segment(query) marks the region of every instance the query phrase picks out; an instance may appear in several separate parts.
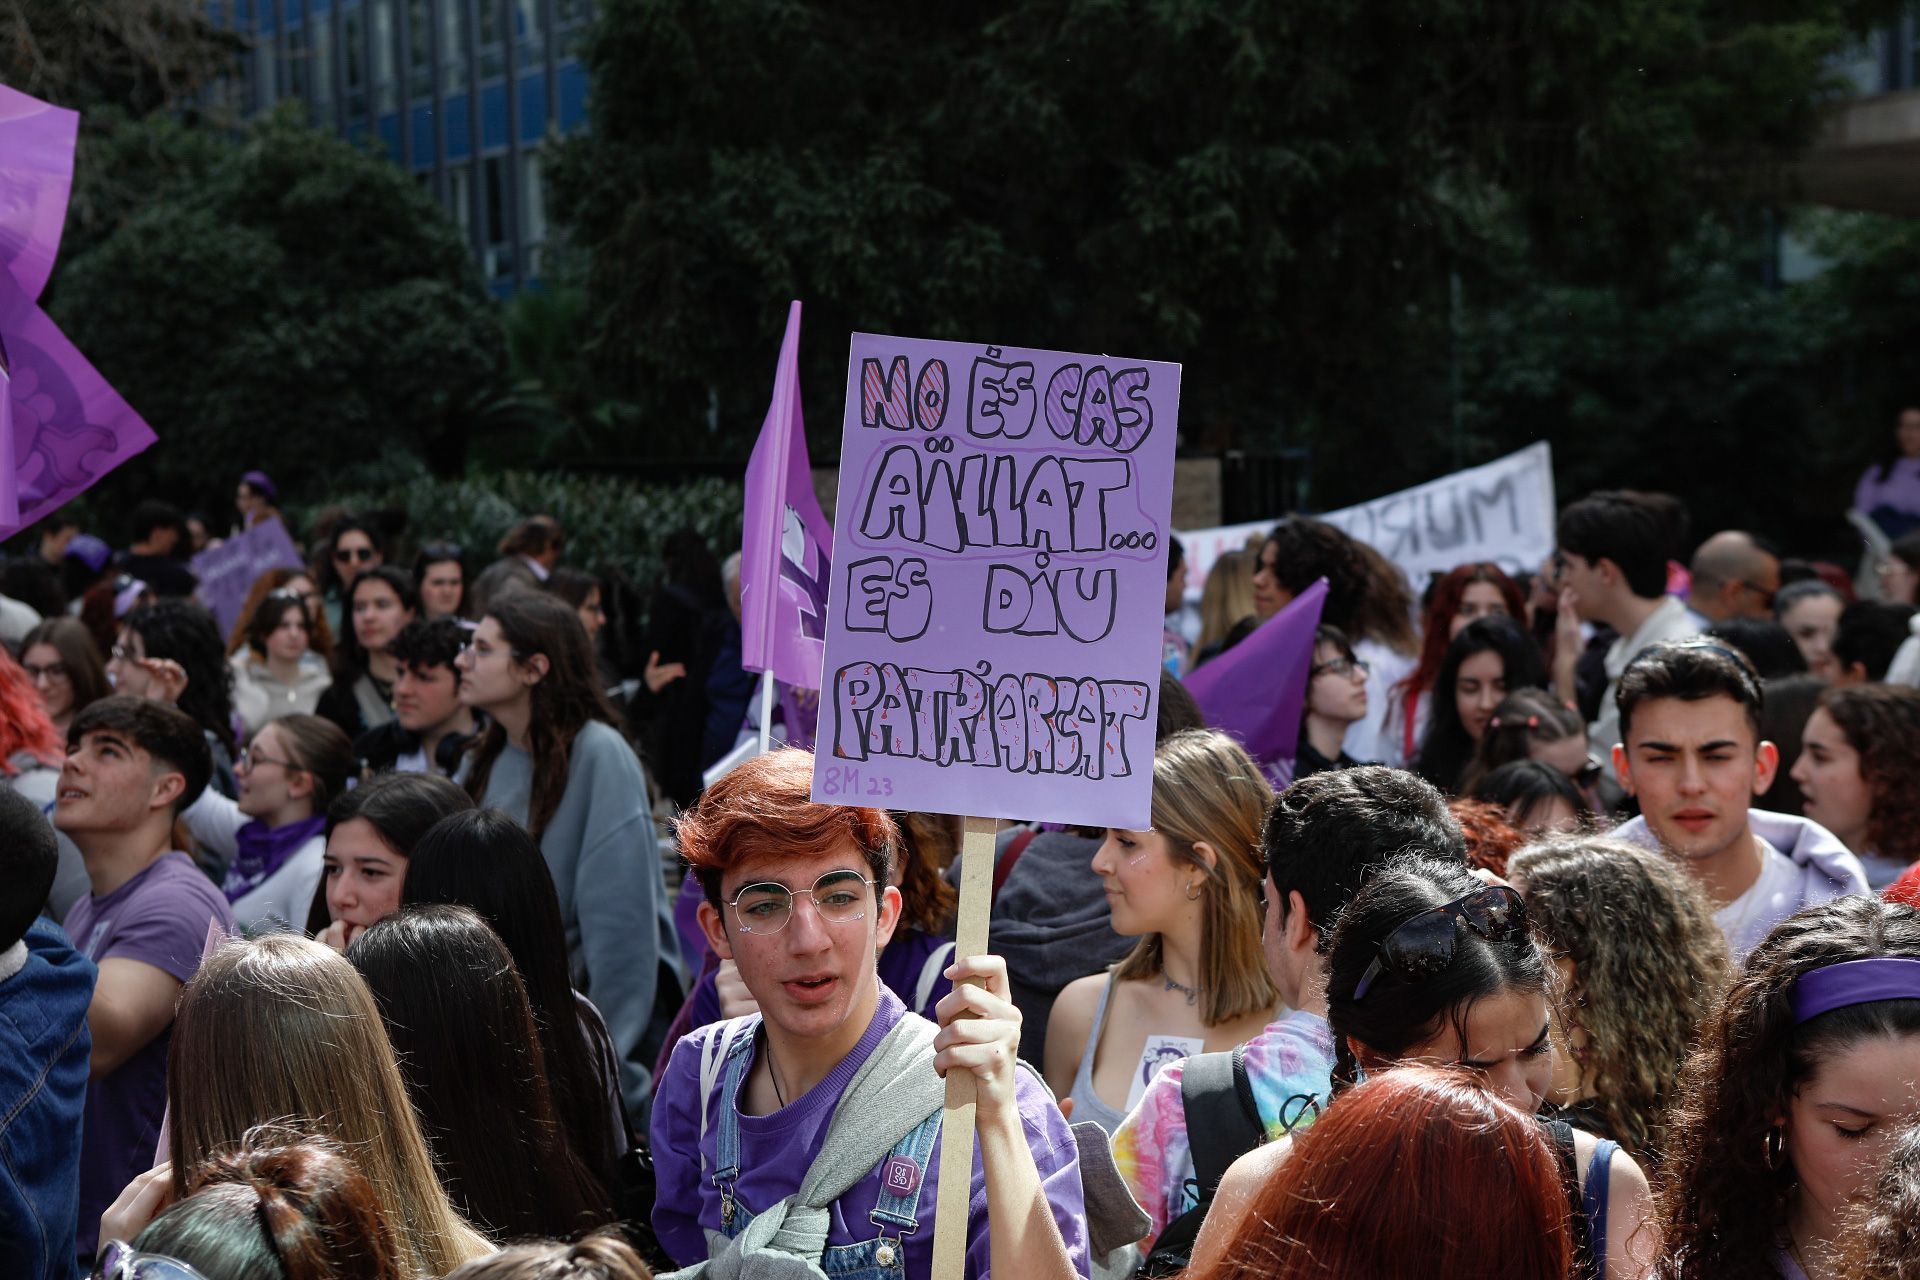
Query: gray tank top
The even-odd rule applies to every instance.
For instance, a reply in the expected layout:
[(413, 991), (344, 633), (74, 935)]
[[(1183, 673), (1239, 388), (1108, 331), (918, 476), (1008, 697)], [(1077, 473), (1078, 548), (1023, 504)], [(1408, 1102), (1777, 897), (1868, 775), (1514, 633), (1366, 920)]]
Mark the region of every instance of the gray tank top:
[(1097, 1123), (1110, 1137), (1125, 1118), (1125, 1113), (1114, 1108), (1096, 1094), (1092, 1080), (1093, 1063), (1101, 1037), (1115, 980), (1111, 974), (1105, 987), (1069, 1095), (1074, 1104), (1070, 1121), (1075, 1124), (1085, 1121)]

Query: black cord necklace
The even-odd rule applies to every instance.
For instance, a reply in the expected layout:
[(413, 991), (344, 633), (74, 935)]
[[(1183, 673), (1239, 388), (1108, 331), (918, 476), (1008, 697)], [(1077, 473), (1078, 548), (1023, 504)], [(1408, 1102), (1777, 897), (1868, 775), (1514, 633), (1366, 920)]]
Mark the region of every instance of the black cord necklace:
[(771, 1050), (771, 1044), (770, 1037), (765, 1036), (763, 1031), (763, 1037), (770, 1080), (775, 1090), (779, 1105), (782, 1110), (786, 1105), (778, 1078), (777, 1065)]

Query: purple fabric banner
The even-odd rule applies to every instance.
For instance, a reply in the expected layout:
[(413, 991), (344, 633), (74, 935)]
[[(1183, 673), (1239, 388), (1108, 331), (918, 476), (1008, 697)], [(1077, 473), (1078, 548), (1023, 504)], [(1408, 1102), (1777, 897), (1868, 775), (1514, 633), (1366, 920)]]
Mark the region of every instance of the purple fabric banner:
[(805, 438), (797, 364), (801, 303), (793, 301), (778, 361), (771, 404), (747, 468), (741, 572), (742, 667), (750, 671), (772, 670), (777, 680), (802, 689), (817, 689), (820, 683), (834, 530), (822, 513), (813, 486)]
[(0, 530), (17, 529), (20, 525), (17, 469), (13, 463), (15, 456), (10, 373), (3, 340), (0, 340)]
[(815, 800), (955, 814), (1142, 828), (1148, 826), (1180, 367), (1175, 364), (1025, 349), (854, 334), (848, 367), (834, 565), (813, 790)]
[(29, 300), (38, 300), (49, 278), (58, 249), (71, 190), (78, 115), (0, 85), (0, 267), (13, 277)]
[(230, 636), (254, 582), (264, 573), (280, 567), (304, 569), (304, 562), (280, 520), (270, 519), (193, 557), (189, 566), (200, 581), (196, 595), (216, 616), (223, 636)]
[(1183, 682), (1202, 710), (1208, 725), (1237, 738), (1279, 788), (1291, 782), (1314, 647), (1314, 639), (1328, 590), (1325, 578), (1318, 580), (1238, 644), (1191, 673)]
[(0, 537), (33, 522), (81, 493), (112, 469), (152, 445), (156, 439), (150, 428), (99, 374), (11, 276), (0, 271), (0, 335), (9, 356), (14, 465), (18, 488), (18, 520), (11, 525), (0, 521)]

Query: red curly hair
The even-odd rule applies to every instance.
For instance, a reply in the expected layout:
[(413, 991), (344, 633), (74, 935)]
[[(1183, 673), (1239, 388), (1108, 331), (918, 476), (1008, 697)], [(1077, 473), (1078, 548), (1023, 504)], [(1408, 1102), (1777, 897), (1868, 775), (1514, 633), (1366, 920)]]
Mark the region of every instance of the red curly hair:
[(20, 771), (11, 760), (23, 752), (48, 767), (59, 767), (64, 759), (64, 744), (46, 711), (40, 696), (25, 671), (0, 647), (0, 776), (12, 777)]
[(698, 876), (708, 902), (717, 908), (721, 902), (721, 882), (727, 871), (750, 859), (769, 856), (796, 859), (816, 858), (842, 849), (850, 842), (866, 860), (876, 884), (887, 885), (893, 851), (898, 847), (899, 831), (891, 815), (884, 809), (823, 804), (812, 801), (813, 753), (796, 749), (782, 749), (748, 760), (705, 790), (696, 806), (680, 818), (676, 831), (680, 854)]
[(1508, 859), (1527, 843), (1527, 836), (1510, 823), (1501, 807), (1485, 801), (1462, 799), (1450, 802), (1448, 808), (1459, 824), (1466, 838), (1468, 862), (1474, 867), (1486, 870), (1503, 879), (1506, 875)]

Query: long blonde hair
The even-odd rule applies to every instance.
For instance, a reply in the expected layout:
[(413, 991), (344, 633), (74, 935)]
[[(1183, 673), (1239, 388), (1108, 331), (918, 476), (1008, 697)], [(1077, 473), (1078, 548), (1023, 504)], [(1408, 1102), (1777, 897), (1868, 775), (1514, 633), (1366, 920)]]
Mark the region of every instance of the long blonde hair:
[(188, 1175), (208, 1159), (241, 1143), (250, 1129), (264, 1122), (331, 1140), (344, 1147), (371, 1183), (410, 1269), (423, 1278), (443, 1275), (464, 1261), (493, 1252), (493, 1245), (454, 1210), (439, 1181), (372, 994), (347, 960), (322, 944), (288, 933), (228, 942), (204, 962), (182, 995), (172, 1035), (168, 1075), (174, 1196), (186, 1195)]
[(1256, 613), (1252, 588), (1253, 552), (1231, 550), (1222, 553), (1209, 568), (1200, 599), (1202, 627), (1195, 645), (1196, 653), (1221, 642), (1237, 624)]
[[(1212, 730), (1184, 730), (1164, 738), (1155, 753), (1151, 828), (1166, 839), (1172, 860), (1204, 871), (1200, 984), (1204, 987), (1203, 1022), (1212, 1027), (1260, 1010), (1274, 1009), (1279, 997), (1267, 969), (1261, 943), (1260, 882), (1264, 874), (1260, 853), (1263, 823), (1274, 794), (1257, 766), (1235, 740)], [(1113, 970), (1116, 980), (1142, 979), (1160, 975), (1163, 961), (1160, 934), (1146, 934)], [(1199, 842), (1210, 844), (1217, 856), (1210, 868), (1194, 849)]]

